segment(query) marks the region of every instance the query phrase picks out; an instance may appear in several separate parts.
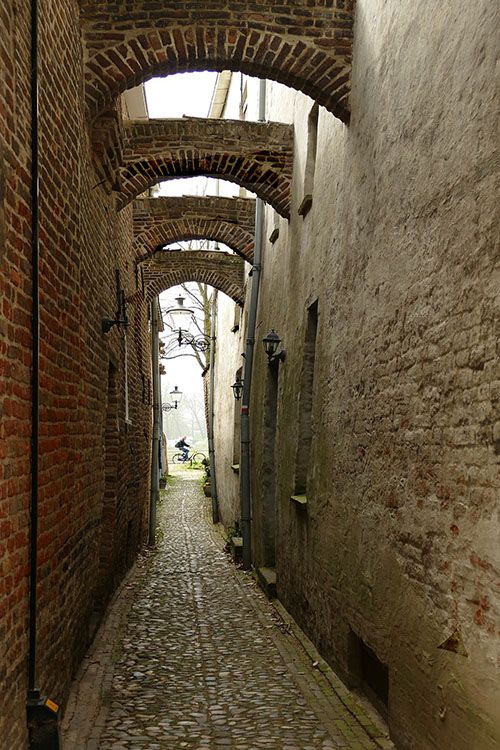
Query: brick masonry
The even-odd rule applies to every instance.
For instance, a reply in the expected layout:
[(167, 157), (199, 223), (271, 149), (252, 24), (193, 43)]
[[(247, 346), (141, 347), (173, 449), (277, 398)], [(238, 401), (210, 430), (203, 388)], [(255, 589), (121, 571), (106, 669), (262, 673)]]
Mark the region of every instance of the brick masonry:
[(134, 242), (137, 259), (153, 254), (159, 246), (184, 240), (199, 239), (207, 239), (223, 243), (247, 260), (251, 262), (253, 257), (255, 214), (255, 199), (185, 196), (180, 198), (172, 197), (167, 198), (137, 199), (133, 204)]
[(120, 191), (117, 196), (117, 204), (120, 209), (149, 188), (163, 180), (201, 175), (217, 177), (236, 183), (257, 195), (274, 207), (277, 212), (287, 218), (289, 214), (290, 189), (293, 167), (293, 129), (288, 125), (280, 123), (245, 122), (233, 120), (211, 120), (185, 118), (178, 119), (130, 123), (125, 126), (123, 141), (123, 166), (120, 171)]
[[(150, 355), (147, 328), (147, 307), (136, 281), (134, 264), (128, 257), (133, 235), (131, 209), (117, 217), (112, 201), (99, 186), (92, 162), (82, 90), (81, 38), (76, 4), (68, 0), (47, 0), (40, 12), (40, 58), (41, 362), (38, 627), (38, 685), (56, 701), (64, 704), (65, 694), (111, 591), (132, 561), (147, 528), (150, 440)], [(26, 747), (27, 592), (31, 414), (31, 328), (29, 4), (5, 1), (0, 10), (0, 561), (0, 733), (2, 746), (14, 750)], [(124, 334), (115, 328), (106, 336), (100, 333), (101, 318), (117, 312), (115, 270), (127, 297), (136, 297), (126, 308), (130, 323), (127, 335), (130, 419), (125, 423)], [(115, 369), (114, 381), (108, 389), (110, 369)]]
[(93, 118), (107, 108), (121, 92), (153, 76), (197, 70), (239, 69), (251, 75), (276, 80), (300, 90), (312, 97), (345, 122), (349, 120), (349, 95), (354, 12), (354, 0), (332, 0), (325, 2), (302, 0), (269, 4), (246, 0), (236, 5), (225, 0), (194, 0), (188, 7), (178, 0), (167, 5), (150, 0), (132, 2), (94, 2), (87, 0), (80, 3), (81, 19), (86, 46), (85, 75), (87, 106)]
[(144, 270), (144, 275), (147, 299), (151, 299), (165, 290), (173, 286), (190, 281), (196, 281), (210, 285), (223, 292), (240, 305), (244, 302), (244, 261), (239, 256), (220, 252), (190, 251), (159, 251), (154, 257), (143, 262), (141, 266)]

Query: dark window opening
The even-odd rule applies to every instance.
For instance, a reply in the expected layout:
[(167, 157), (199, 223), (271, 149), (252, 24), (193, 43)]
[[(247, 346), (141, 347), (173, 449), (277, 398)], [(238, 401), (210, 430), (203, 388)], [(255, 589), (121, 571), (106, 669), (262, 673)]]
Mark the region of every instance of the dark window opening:
[[(241, 437), (241, 401), (235, 400), (234, 403), (233, 436), (233, 465), (239, 465), (240, 461)], [(242, 377), (242, 366), (236, 371), (236, 380), (241, 379)]]
[(318, 300), (308, 308), (304, 342), (303, 359), (300, 384), (299, 401), (299, 430), (296, 461), (296, 469), (294, 495), (307, 494), (307, 480), (314, 429), (313, 417), (314, 374), (316, 355), (316, 344), (318, 324)]
[(361, 638), (351, 631), (350, 636), (349, 652), (350, 662), (349, 668), (353, 686), (360, 687), (370, 701), (381, 715), (387, 720), (388, 714), (389, 692), (389, 673), (388, 666), (381, 661), (374, 652)]
[(308, 119), (308, 135), (306, 159), (306, 163), (304, 177), (304, 193), (302, 201), (298, 209), (299, 215), (306, 216), (311, 207), (313, 198), (314, 182), (317, 152), (317, 139), (318, 125), (319, 107), (316, 102), (311, 109)]

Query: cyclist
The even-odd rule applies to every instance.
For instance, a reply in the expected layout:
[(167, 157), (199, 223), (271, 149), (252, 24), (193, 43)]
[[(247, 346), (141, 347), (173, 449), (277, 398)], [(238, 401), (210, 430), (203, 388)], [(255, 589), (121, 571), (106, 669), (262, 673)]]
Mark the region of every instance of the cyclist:
[(188, 460), (188, 457), (189, 453), (188, 448), (191, 447), (186, 441), (187, 436), (183, 436), (175, 445), (176, 448), (180, 449), (183, 455), (183, 460), (184, 462)]

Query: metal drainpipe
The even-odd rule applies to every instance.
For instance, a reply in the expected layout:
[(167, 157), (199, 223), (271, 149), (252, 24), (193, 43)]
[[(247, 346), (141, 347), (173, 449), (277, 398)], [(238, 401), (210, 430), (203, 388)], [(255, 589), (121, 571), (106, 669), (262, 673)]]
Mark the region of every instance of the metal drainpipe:
[(210, 366), (209, 405), (209, 432), (208, 439), (209, 449), (210, 471), (211, 498), (212, 506), (212, 520), (214, 524), (219, 522), (219, 514), (216, 475), (215, 456), (214, 431), (214, 408), (215, 400), (214, 396), (215, 376), (216, 336), (217, 304), (217, 290), (214, 290), (212, 300), (211, 331)]
[(31, 392), (31, 482), (29, 548), (29, 596), (28, 677), (26, 711), (28, 731), (28, 739), (30, 750), (42, 750), (49, 747), (53, 750), (59, 750), (61, 743), (59, 720), (59, 706), (44, 695), (37, 686), (37, 584), (39, 473), (39, 462), (40, 448), (39, 444), (40, 366), (40, 242), (39, 223), (40, 219), (39, 198), (39, 89), (38, 48), (39, 12), (37, 0), (31, 0), (30, 38), (30, 66), (31, 70), (30, 91), (31, 113), (31, 234), (32, 256), (32, 357)]
[(160, 405), (159, 351), (159, 345), (157, 313), (158, 304), (157, 297), (151, 304), (151, 336), (152, 358), (152, 380), (153, 402), (153, 431), (152, 435), (151, 470), (150, 508), (149, 519), (149, 537), (148, 541), (150, 546), (154, 546), (155, 542), (156, 522), (156, 513), (159, 494), (159, 459), (160, 437), (160, 421), (159, 417)]
[[(252, 568), (251, 511), (251, 443), (249, 413), (256, 321), (259, 293), (262, 257), (262, 238), (264, 205), (261, 199), (257, 198), (256, 203), (255, 226), (254, 261), (252, 271), (252, 281), (245, 350), (244, 378), (241, 411), (241, 443), (240, 476), (241, 523), (243, 543), (243, 569), (248, 570)], [(261, 79), (259, 89), (259, 121), (265, 121), (265, 107), (266, 81)]]
[(33, 0), (31, 4), (31, 230), (32, 252), (32, 415), (30, 535), (29, 612), (28, 696), (28, 700), (39, 700), (40, 690), (36, 688), (37, 607), (37, 561), (38, 539), (39, 426), (40, 310), (39, 275), (40, 271), (39, 214), (39, 135), (38, 131), (39, 121), (39, 110), (38, 99), (39, 93), (38, 70), (38, 2)]

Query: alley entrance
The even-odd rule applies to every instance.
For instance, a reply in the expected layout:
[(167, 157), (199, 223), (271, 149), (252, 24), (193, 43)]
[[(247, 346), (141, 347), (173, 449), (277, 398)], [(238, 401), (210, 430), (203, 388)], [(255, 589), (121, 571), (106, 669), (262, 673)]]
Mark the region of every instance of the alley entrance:
[(356, 700), (332, 674), (327, 680), (306, 643), (294, 635), (295, 630), (271, 603), (267, 602), (248, 575), (236, 570), (223, 551), (223, 540), (208, 520), (209, 503), (203, 495), (200, 482), (201, 472), (185, 469), (176, 474), (159, 508), (158, 549), (142, 559), (121, 587), (76, 680), (68, 706), (63, 729), (65, 750), (146, 750), (209, 749), (330, 750), (334, 748), (392, 748), (381, 729), (377, 728)]

